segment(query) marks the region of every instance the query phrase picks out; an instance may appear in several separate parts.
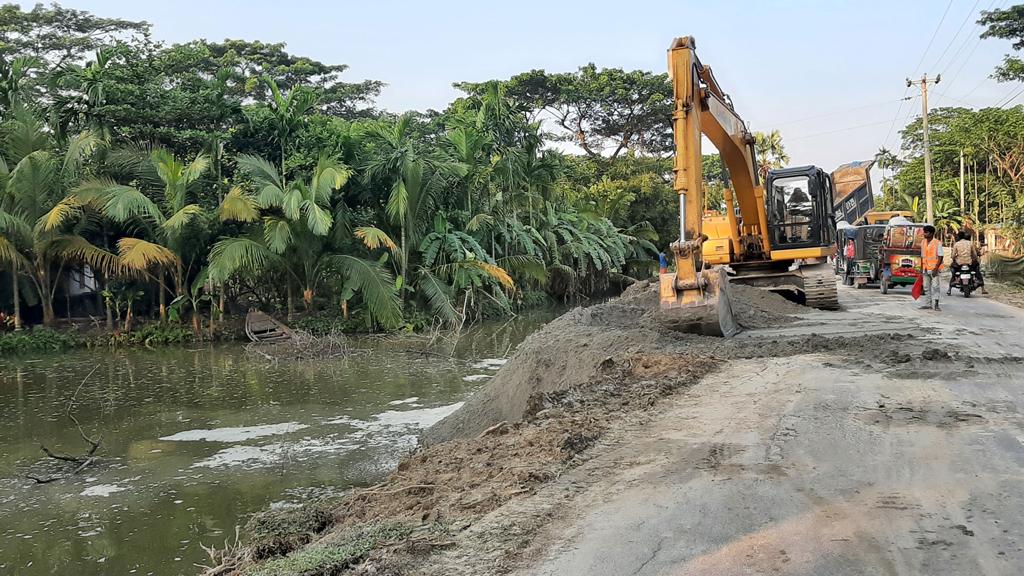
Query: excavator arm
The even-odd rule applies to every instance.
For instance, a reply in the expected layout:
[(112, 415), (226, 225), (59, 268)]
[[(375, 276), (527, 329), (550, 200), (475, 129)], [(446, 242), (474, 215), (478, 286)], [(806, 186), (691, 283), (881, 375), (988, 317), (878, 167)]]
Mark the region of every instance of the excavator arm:
[[(680, 198), (680, 244), (690, 241), (701, 243), (704, 199), (702, 171), (702, 135), (707, 137), (716, 147), (724, 164), (729, 171), (733, 189), (726, 192), (727, 214), (734, 249), (741, 246), (741, 236), (756, 237), (761, 251), (768, 253), (767, 236), (762, 232), (767, 229), (763, 187), (759, 185), (753, 147), (753, 138), (715, 78), (710, 67), (702, 65), (695, 52), (695, 41), (691, 36), (675, 39), (669, 51), (669, 68), (674, 94), (673, 128), (675, 145), (674, 188)], [(736, 221), (734, 206), (738, 204), (742, 225)]]
[[(756, 166), (752, 149), (753, 139), (716, 80), (710, 68), (701, 64), (695, 52), (695, 41), (691, 36), (675, 39), (668, 52), (670, 77), (673, 85), (673, 126), (675, 150), (673, 187), (679, 197), (680, 237), (671, 247), (675, 260), (675, 272), (661, 274), (660, 294), (662, 309), (683, 309), (674, 316), (684, 330), (729, 337), (739, 330), (732, 315), (727, 278), (723, 267), (709, 268), (703, 253), (708, 236), (704, 230), (704, 195), (702, 171), (702, 137), (706, 135), (717, 148), (733, 182), (733, 190), (725, 191), (726, 210), (724, 227), (728, 237), (717, 239), (715, 247), (723, 252), (715, 263), (729, 263), (735, 251), (755, 238), (754, 247), (759, 251), (767, 252), (766, 236), (760, 231), (767, 229), (762, 189), (758, 184)], [(742, 224), (737, 220), (735, 207), (738, 203)]]

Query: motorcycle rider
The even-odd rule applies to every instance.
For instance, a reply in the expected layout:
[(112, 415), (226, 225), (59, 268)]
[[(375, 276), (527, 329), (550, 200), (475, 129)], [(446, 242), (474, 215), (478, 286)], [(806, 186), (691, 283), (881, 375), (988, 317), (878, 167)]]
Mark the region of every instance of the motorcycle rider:
[[(971, 240), (971, 236), (966, 230), (961, 230), (957, 235), (957, 240), (954, 244), (951, 251), (952, 261), (952, 270), (956, 270), (959, 265), (969, 264), (972, 273), (975, 277), (978, 285), (981, 288), (982, 294), (988, 294), (984, 284), (983, 277), (980, 268), (980, 255), (978, 249)], [(949, 286), (947, 290), (947, 295), (950, 295), (956, 275), (951, 275)]]

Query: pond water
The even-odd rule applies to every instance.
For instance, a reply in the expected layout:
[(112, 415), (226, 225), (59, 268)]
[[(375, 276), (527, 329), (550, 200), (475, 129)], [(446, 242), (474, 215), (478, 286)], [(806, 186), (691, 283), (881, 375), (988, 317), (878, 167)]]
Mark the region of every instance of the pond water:
[[(243, 526), (251, 514), (274, 506), (284, 506), (374, 483), (415, 446), (417, 432), (444, 417), (487, 380), (522, 338), (559, 313), (553, 310), (523, 315), (509, 322), (475, 327), (454, 346), (454, 358), (401, 351), (409, 344), (362, 338), (352, 343), (360, 351), (344, 359), (275, 365), (247, 357), (240, 346), (198, 346), (188, 349), (110, 351), (88, 350), (34, 357), (0, 359), (0, 575), (194, 574), (207, 557), (200, 547), (235, 539), (236, 526)], [(59, 453), (81, 455), (89, 449), (65, 410), (74, 395), (74, 413), (87, 435), (103, 435), (97, 460), (74, 477), (38, 485), (26, 475), (46, 478), (76, 468), (43, 456), (41, 444)]]

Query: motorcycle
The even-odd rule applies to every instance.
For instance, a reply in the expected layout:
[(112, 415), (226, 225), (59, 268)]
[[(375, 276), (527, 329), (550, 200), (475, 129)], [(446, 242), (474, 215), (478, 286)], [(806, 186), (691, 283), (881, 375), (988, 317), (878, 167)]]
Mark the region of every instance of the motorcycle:
[(951, 281), (952, 287), (959, 289), (965, 298), (970, 297), (971, 293), (978, 288), (977, 279), (970, 265), (963, 264), (963, 265), (958, 264), (951, 273), (952, 277)]

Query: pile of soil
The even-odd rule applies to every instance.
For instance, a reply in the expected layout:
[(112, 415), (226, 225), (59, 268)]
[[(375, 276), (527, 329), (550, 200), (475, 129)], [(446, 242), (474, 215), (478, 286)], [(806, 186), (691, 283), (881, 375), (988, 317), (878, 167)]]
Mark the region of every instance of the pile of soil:
[[(499, 422), (514, 422), (523, 419), (530, 396), (568, 388), (593, 380), (603, 362), (666, 348), (677, 348), (683, 340), (694, 349), (709, 353), (717, 352), (723, 344), (723, 340), (675, 332), (659, 323), (659, 295), (656, 283), (642, 280), (627, 288), (620, 297), (598, 305), (575, 309), (558, 318), (527, 338), (509, 361), (487, 385), (468, 400), (463, 407), (426, 431), (421, 438), (421, 445), (432, 445), (458, 438), (470, 437)], [(807, 313), (807, 309), (772, 293), (755, 288), (731, 285), (731, 299), (735, 317), (743, 327), (761, 328), (793, 321), (792, 314)]]
[(759, 328), (766, 328), (795, 321), (795, 316), (808, 313), (808, 309), (777, 294), (759, 288), (738, 284), (730, 284), (730, 291), (734, 314), (742, 326), (752, 329)]

